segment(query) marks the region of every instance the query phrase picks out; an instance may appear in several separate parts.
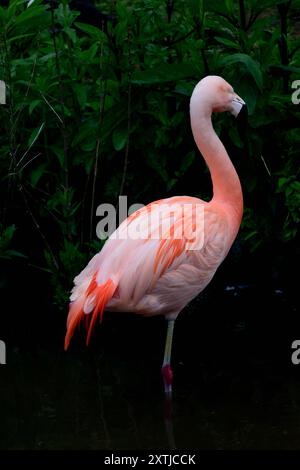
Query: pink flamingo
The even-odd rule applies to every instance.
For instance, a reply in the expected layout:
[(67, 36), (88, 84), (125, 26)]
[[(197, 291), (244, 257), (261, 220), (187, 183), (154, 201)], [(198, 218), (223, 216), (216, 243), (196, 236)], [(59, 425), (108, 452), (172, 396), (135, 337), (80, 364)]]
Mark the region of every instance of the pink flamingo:
[(197, 84), (191, 97), (190, 106), (191, 125), (194, 139), (210, 170), (213, 186), (213, 197), (209, 203), (190, 196), (179, 196), (153, 202), (129, 216), (109, 238), (101, 251), (95, 255), (84, 270), (74, 279), (65, 342), (65, 349), (69, 347), (70, 340), (77, 326), (84, 320), (88, 329), (87, 345), (98, 318), (102, 320), (104, 309), (111, 311), (133, 312), (147, 316), (164, 315), (168, 322), (165, 350), (162, 371), (166, 395), (171, 395), (173, 375), (170, 363), (174, 322), (181, 310), (208, 285), (219, 266), (226, 256), (238, 232), (242, 217), (243, 199), (239, 178), (223, 145), (213, 129), (211, 118), (212, 112), (230, 111), (236, 117), (245, 103), (225, 80), (217, 76), (207, 76)]

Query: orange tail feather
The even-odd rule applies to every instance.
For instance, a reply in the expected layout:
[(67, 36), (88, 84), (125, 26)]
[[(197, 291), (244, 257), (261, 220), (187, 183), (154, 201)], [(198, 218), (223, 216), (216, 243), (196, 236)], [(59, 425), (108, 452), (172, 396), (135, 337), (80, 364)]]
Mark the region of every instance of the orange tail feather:
[[(84, 318), (86, 319), (85, 323), (88, 329), (86, 344), (88, 345), (90, 340), (91, 334), (95, 326), (96, 321), (99, 315), (101, 323), (105, 306), (113, 296), (117, 286), (110, 278), (103, 285), (96, 285), (95, 275), (85, 293), (81, 298), (71, 303), (67, 323), (67, 332), (65, 338), (65, 343), (64, 347), (66, 351), (69, 345), (76, 328)], [(96, 301), (95, 302), (95, 306), (92, 312), (86, 315), (83, 310), (86, 297), (92, 293), (95, 294)]]

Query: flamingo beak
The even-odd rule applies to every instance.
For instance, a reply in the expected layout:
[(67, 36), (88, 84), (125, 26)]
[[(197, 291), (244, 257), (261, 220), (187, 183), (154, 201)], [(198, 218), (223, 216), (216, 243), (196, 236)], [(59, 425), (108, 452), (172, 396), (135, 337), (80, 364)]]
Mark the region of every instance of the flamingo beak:
[(243, 99), (238, 96), (238, 95), (234, 93), (233, 98), (231, 102), (230, 111), (235, 117), (237, 117), (244, 105), (245, 107), (246, 105), (246, 104)]

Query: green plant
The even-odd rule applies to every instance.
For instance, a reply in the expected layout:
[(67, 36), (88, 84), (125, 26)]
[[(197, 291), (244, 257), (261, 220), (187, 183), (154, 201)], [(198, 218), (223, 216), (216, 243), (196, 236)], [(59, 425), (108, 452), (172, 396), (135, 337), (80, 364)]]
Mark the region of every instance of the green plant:
[(9, 259), (9, 260), (15, 257), (27, 258), (26, 257), (26, 256), (18, 251), (15, 250), (10, 248), (14, 234), (16, 229), (15, 225), (11, 225), (7, 227), (3, 228), (0, 224), (0, 259)]
[[(11, 0), (8, 8), (0, 8), (0, 76), (7, 84), (7, 107), (0, 106), (0, 116), (3, 128), (0, 136), (1, 216), (4, 226), (14, 223), (18, 228), (18, 214), (25, 211), (32, 228), (39, 233), (41, 244), (36, 247), (39, 264), (50, 272), (57, 303), (63, 306), (72, 278), (95, 251), (96, 208), (102, 201), (117, 204), (119, 194), (127, 194), (131, 202), (146, 202), (164, 196), (187, 192), (207, 199), (210, 194), (208, 179), (192, 139), (188, 118), (189, 97), (196, 82), (206, 74), (220, 74), (232, 84), (248, 104), (249, 122), (245, 133), (238, 132), (230, 120), (216, 117), (215, 125), (236, 161), (244, 160), (241, 170), (245, 196), (246, 210), (242, 228), (242, 237), (254, 252), (274, 239), (279, 243), (296, 243), (299, 227), (299, 173), (297, 168), (299, 115), (298, 108), (290, 102), (290, 82), (300, 76), (300, 48), (299, 29), (293, 27), (292, 19), (300, 0), (289, 1), (253, 0), (228, 1), (180, 0), (174, 1), (148, 0), (101, 2), (101, 7), (114, 18), (106, 31), (78, 22), (78, 14), (70, 9), (66, 0), (53, 9), (37, 0), (27, 9), (24, 1)], [(30, 237), (28, 224), (21, 228)]]

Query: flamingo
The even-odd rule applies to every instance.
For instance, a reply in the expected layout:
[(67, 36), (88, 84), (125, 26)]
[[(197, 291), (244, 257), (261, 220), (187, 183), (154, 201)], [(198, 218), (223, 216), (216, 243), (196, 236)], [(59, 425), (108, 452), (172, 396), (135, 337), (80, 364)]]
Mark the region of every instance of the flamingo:
[(243, 199), (240, 181), (235, 169), (222, 143), (212, 127), (211, 113), (229, 111), (236, 117), (246, 103), (234, 91), (231, 85), (219, 76), (207, 76), (200, 81), (193, 90), (190, 102), (190, 114), (193, 137), (210, 170), (213, 188), (213, 198), (208, 202), (189, 196), (177, 196), (152, 202), (129, 216), (108, 239), (100, 252), (93, 257), (86, 267), (74, 280), (74, 286), (71, 294), (65, 341), (65, 349), (67, 349), (76, 328), (82, 321), (87, 327), (87, 346), (97, 320), (102, 321), (104, 309), (110, 311), (132, 312), (147, 316), (164, 315), (167, 321), (167, 330), (162, 372), (166, 396), (171, 396), (172, 391), (173, 373), (171, 367), (171, 354), (173, 333), (175, 320), (183, 308), (208, 285), (220, 265), (226, 256), (239, 230), (243, 209)]

